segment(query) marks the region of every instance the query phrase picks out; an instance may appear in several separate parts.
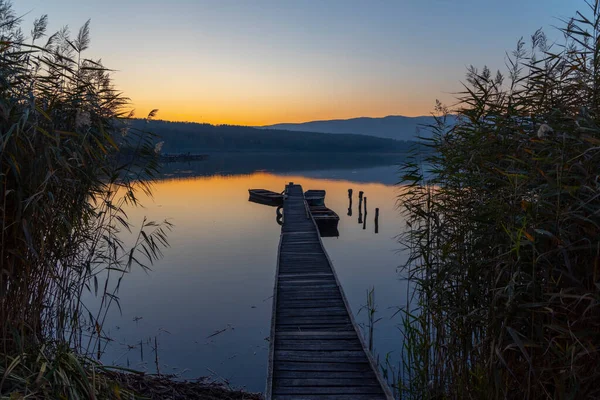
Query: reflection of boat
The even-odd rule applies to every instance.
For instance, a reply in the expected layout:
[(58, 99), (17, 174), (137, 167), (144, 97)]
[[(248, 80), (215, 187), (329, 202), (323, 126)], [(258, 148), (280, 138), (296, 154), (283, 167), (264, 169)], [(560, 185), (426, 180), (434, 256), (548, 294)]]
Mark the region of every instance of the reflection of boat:
[(313, 206), (309, 208), (316, 223), (320, 233), (322, 237), (326, 237), (339, 236), (339, 233), (337, 227), (340, 219), (337, 213), (330, 209), (324, 206)]
[(319, 224), (317, 221), (317, 225), (319, 229), (319, 233), (321, 237), (339, 237), (339, 232), (337, 228), (337, 223), (335, 227), (328, 226), (330, 225), (328, 224)]
[(249, 189), (249, 201), (265, 205), (274, 206), (279, 206), (283, 205), (283, 195), (269, 190), (261, 189)]
[(325, 205), (324, 198), (325, 200), (326, 191), (324, 190), (309, 190), (304, 193), (304, 195), (306, 200), (309, 206), (323, 206)]

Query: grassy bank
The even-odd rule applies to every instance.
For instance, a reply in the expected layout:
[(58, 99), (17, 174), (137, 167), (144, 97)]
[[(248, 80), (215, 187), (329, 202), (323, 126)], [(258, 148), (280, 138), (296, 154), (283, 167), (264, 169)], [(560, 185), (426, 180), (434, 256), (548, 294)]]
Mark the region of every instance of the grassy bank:
[(113, 399), (117, 400), (132, 399), (178, 400), (184, 399), (221, 400), (256, 400), (263, 399), (261, 395), (233, 389), (221, 383), (215, 382), (207, 378), (202, 378), (192, 381), (183, 381), (176, 376), (146, 374), (128, 369), (103, 365), (91, 358), (81, 356), (68, 348), (53, 348), (49, 343), (31, 352), (24, 352), (17, 355), (8, 357), (9, 364), (0, 364), (1, 389), (0, 398), (13, 400), (22, 399)]
[(506, 74), (470, 67), (458, 108), (450, 112), (459, 116), (459, 125), (449, 126), (444, 117), (449, 111), (439, 106), (434, 138), (428, 143), (436, 152), (425, 157), (435, 176), (425, 181), (419, 158), (406, 165), (404, 183), (410, 188), (399, 199), (405, 205), (409, 232), (402, 238), (412, 255), (404, 270), (416, 288), (404, 314), (404, 364), (402, 393), (405, 398), (573, 399), (599, 398), (600, 324), (600, 126), (600, 5), (595, 0), (560, 30), (562, 41), (551, 44), (540, 30), (527, 41), (520, 40), (515, 51), (508, 56)]

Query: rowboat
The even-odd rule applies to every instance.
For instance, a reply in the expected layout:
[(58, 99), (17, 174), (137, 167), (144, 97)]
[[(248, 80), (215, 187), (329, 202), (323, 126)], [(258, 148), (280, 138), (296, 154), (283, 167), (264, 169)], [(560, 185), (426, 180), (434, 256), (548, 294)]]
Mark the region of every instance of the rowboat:
[(337, 228), (340, 219), (337, 213), (330, 209), (324, 206), (313, 206), (309, 208), (321, 235), (323, 237), (340, 236)]
[(249, 201), (254, 202), (260, 204), (272, 206), (282, 206), (284, 196), (279, 193), (264, 189), (249, 189)]
[(324, 200), (325, 200), (326, 191), (324, 190), (309, 190), (304, 193), (304, 195), (306, 200), (309, 206), (324, 206), (325, 204)]

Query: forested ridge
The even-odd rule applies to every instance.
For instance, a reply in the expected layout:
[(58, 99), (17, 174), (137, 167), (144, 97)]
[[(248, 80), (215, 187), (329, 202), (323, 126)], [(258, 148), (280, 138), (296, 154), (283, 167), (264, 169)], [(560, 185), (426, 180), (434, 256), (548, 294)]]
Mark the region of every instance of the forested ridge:
[(309, 132), (295, 132), (283, 130), (261, 129), (243, 126), (200, 124), (202, 123), (173, 122), (158, 120), (146, 121), (141, 119), (131, 120), (132, 128), (144, 129), (152, 132), (158, 136), (157, 141), (164, 142), (161, 149), (163, 153), (181, 153), (185, 152), (196, 153), (215, 151), (280, 151), (303, 152), (383, 152), (391, 153), (408, 151), (416, 143), (411, 141), (400, 141), (355, 134), (332, 134)]

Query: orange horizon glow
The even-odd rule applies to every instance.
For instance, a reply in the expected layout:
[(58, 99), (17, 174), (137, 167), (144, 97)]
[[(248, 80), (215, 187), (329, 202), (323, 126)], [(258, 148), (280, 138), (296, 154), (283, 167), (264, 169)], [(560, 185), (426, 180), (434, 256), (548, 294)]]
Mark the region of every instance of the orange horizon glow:
[(434, 111), (435, 97), (430, 106), (422, 105), (407, 105), (403, 107), (382, 107), (378, 109), (358, 106), (336, 110), (335, 107), (324, 107), (320, 110), (309, 107), (291, 111), (282, 109), (264, 107), (264, 109), (242, 108), (225, 106), (221, 109), (213, 107), (200, 108), (196, 110), (191, 109), (186, 103), (178, 104), (171, 104), (161, 107), (161, 101), (144, 101), (133, 103), (129, 106), (135, 110), (135, 118), (145, 118), (152, 109), (159, 109), (155, 119), (174, 122), (208, 123), (214, 125), (264, 126), (285, 123), (301, 123), (328, 120), (343, 120), (363, 117), (378, 118), (389, 116), (401, 116), (412, 117), (429, 116)]
[(562, 34), (551, 28), (558, 18), (566, 20), (575, 13), (577, 4), (563, 0), (530, 0), (524, 8), (522, 0), (487, 2), (485, 8), (474, 0), (461, 0), (462, 7), (452, 2), (401, 2), (390, 0), (378, 2), (333, 0), (328, 2), (284, 2), (272, 0), (257, 2), (239, 2), (204, 0), (145, 1), (143, 8), (135, 1), (107, 0), (103, 2), (68, 0), (12, 0), (15, 15), (23, 16), (22, 29), (28, 33), (36, 17), (49, 14), (48, 36), (66, 25), (72, 26), (72, 38), (82, 23), (92, 16), (91, 45), (82, 57), (99, 60), (114, 72), (114, 85), (132, 101), (138, 117), (144, 117), (152, 109), (160, 110), (157, 118), (165, 120), (255, 126), (362, 117), (380, 117), (390, 115), (416, 116), (431, 115), (437, 99), (448, 106), (455, 103), (453, 93), (461, 92), (467, 65), (506, 71), (506, 57), (519, 37), (525, 37), (544, 25), (550, 33), (549, 42), (562, 38)]
[[(430, 115), (430, 113), (386, 113), (374, 115), (346, 115), (318, 116), (314, 118), (306, 118), (299, 120), (280, 120), (271, 118), (241, 119), (231, 117), (222, 119), (218, 118), (212, 119), (208, 119), (192, 115), (187, 115), (177, 112), (164, 111), (160, 110), (154, 120), (160, 120), (170, 122), (176, 122), (195, 123), (217, 125), (247, 126), (254, 127), (267, 126), (279, 124), (299, 124), (318, 121), (333, 120), (344, 120), (364, 117), (371, 118), (381, 118), (389, 116), (422, 117)], [(135, 114), (134, 118), (144, 118), (152, 109), (135, 109)]]

